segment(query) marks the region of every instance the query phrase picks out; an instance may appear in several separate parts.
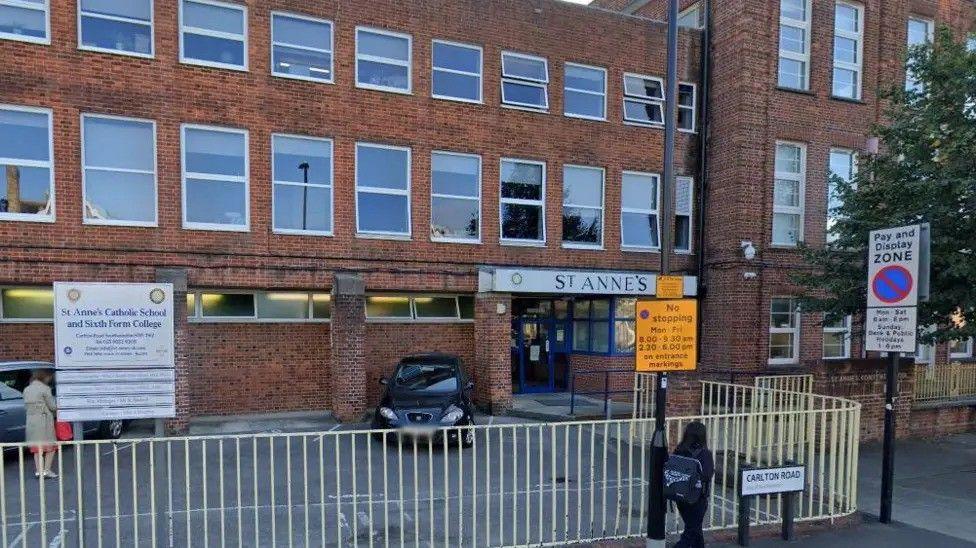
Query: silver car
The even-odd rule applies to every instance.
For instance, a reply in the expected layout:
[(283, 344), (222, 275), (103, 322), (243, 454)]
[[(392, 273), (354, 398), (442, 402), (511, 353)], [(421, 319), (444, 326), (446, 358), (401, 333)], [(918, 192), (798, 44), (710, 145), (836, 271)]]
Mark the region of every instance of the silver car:
[[(32, 371), (36, 369), (55, 369), (52, 363), (38, 361), (13, 361), (9, 362), (0, 362), (0, 442), (24, 442), (26, 417), (22, 393), (25, 387), (29, 384)], [(86, 438), (96, 436), (112, 439), (116, 439), (122, 434), (124, 427), (124, 421), (119, 420), (111, 421), (93, 421), (84, 423), (84, 433)], [(56, 395), (56, 375), (55, 384), (52, 388)]]

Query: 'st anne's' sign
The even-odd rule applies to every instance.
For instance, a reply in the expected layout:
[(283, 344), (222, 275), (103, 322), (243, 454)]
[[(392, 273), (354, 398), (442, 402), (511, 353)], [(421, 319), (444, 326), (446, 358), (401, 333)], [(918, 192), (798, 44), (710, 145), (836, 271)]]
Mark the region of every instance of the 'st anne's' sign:
[(697, 363), (697, 301), (693, 299), (680, 299), (661, 301), (638, 301), (636, 307), (636, 332), (635, 351), (637, 372), (662, 372), (695, 370)]

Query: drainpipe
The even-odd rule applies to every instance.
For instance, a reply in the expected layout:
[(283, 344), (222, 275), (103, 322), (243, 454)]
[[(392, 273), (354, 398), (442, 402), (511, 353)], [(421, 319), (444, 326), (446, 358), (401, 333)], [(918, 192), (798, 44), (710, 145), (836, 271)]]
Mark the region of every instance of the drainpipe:
[(697, 271), (698, 277), (697, 293), (699, 306), (698, 338), (698, 355), (701, 356), (702, 345), (703, 319), (701, 303), (707, 292), (705, 261), (705, 224), (706, 195), (708, 179), (708, 145), (709, 123), (708, 119), (710, 95), (710, 73), (712, 4), (711, 0), (702, 0), (704, 19), (701, 42), (700, 79), (701, 98), (699, 106), (698, 120), (700, 120), (699, 131), (699, 178), (701, 183), (698, 198), (698, 263)]

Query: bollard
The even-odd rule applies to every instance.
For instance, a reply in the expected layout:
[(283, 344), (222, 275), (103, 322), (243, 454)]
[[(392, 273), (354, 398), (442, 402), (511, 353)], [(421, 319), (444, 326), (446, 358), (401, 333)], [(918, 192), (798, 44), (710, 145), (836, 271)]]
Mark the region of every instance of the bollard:
[(783, 518), (782, 525), (781, 538), (784, 540), (789, 541), (793, 540), (794, 536), (795, 499), (796, 497), (795, 492), (783, 493), (782, 508)]
[(750, 546), (750, 517), (749, 519), (750, 510), (751, 496), (740, 496), (738, 508), (738, 546)]

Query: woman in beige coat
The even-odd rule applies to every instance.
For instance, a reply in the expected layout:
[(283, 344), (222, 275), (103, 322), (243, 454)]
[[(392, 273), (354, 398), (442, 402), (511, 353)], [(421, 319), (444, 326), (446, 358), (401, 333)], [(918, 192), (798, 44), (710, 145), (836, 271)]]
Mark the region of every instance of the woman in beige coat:
[(23, 395), (26, 411), (26, 428), (25, 439), (30, 445), (30, 451), (34, 454), (35, 468), (35, 477), (39, 477), (43, 474), (46, 479), (59, 477), (51, 470), (57, 443), (55, 432), (55, 414), (57, 409), (55, 400), (50, 387), (53, 378), (52, 371), (40, 369), (33, 371), (30, 384), (25, 388)]

